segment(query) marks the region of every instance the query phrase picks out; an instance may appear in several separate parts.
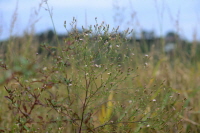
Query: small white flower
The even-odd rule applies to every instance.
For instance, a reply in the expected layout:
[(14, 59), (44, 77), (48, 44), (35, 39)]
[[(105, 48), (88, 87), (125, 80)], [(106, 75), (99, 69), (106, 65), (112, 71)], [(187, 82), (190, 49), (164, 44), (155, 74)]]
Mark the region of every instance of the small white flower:
[(72, 84), (67, 85), (70, 86), (72, 86)]
[(147, 127), (150, 127), (150, 125), (147, 125)]
[(37, 79), (33, 78), (32, 81), (37, 81)]
[(100, 65), (95, 64), (94, 66), (98, 68), (100, 68), (102, 66)]
[(43, 70), (46, 71), (47, 69), (47, 67), (44, 67)]
[(155, 102), (157, 100), (155, 99), (151, 100)]
[(146, 54), (145, 57), (146, 57), (150, 56)]
[(119, 48), (119, 45), (116, 45), (117, 48)]

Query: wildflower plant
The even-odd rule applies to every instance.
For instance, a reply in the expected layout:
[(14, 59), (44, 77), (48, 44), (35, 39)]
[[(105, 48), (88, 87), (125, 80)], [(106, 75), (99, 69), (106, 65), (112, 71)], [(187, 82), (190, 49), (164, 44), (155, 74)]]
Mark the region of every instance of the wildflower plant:
[[(184, 104), (187, 99), (183, 99), (182, 96), (169, 86), (166, 78), (158, 78), (156, 74), (162, 62), (158, 62), (155, 69), (151, 55), (145, 54), (141, 54), (138, 48), (135, 44), (131, 44), (127, 36), (132, 34), (133, 30), (127, 29), (121, 35), (119, 32), (119, 27), (111, 29), (110, 25), (103, 22), (99, 24), (95, 17), (96, 24), (88, 27), (82, 27), (82, 32), (79, 32), (76, 24), (77, 20), (73, 17), (73, 21), (70, 23), (71, 31), (68, 30), (66, 21), (63, 23), (68, 35), (63, 41), (56, 37), (57, 45), (51, 45), (47, 43), (41, 44), (42, 52), (27, 56), (22, 55), (13, 57), (12, 62), (1, 60), (0, 68), (3, 76), (0, 80), (0, 85), (4, 87), (4, 92), (9, 114), (9, 122), (2, 122), (0, 132), (80, 132), (78, 133), (86, 132), (141, 132), (167, 132), (182, 131), (182, 120), (180, 116), (185, 109)], [(45, 1), (48, 10), (53, 24), (52, 10), (50, 11), (47, 1)], [(56, 29), (53, 23), (54, 29), (54, 33), (56, 33)], [(9, 53), (5, 55), (9, 58)], [(1, 114), (0, 119), (4, 119)]]
[[(5, 73), (11, 72), (7, 79), (1, 80), (6, 84), (4, 87), (7, 93), (5, 98), (9, 100), (8, 108), (13, 114), (12, 120), (14, 125), (1, 131), (29, 132), (37, 132), (41, 131), (48, 132), (140, 132), (155, 131), (164, 132), (181, 131), (181, 119), (179, 115), (183, 109), (184, 100), (181, 100), (180, 96), (173, 91), (173, 89), (166, 85), (164, 80), (156, 79), (156, 76), (149, 74), (148, 70), (151, 64), (149, 56), (145, 55), (141, 58), (142, 62), (136, 63), (136, 57), (134, 47), (129, 45), (125, 35), (118, 34), (119, 27), (111, 29), (109, 25), (103, 22), (99, 25), (97, 22), (94, 26), (90, 26), (89, 29), (82, 27), (83, 32), (79, 33), (76, 27), (76, 19), (74, 18), (71, 24), (73, 32), (69, 32), (69, 36), (58, 46), (53, 47), (47, 44), (42, 44), (41, 47), (50, 53), (48, 56), (38, 55), (36, 59), (31, 60), (23, 58), (18, 65), (20, 69), (16, 69), (2, 64), (1, 67)], [(140, 79), (140, 72), (146, 71), (146, 76), (142, 76), (143, 79)], [(127, 30), (123, 34), (131, 34), (131, 31)]]

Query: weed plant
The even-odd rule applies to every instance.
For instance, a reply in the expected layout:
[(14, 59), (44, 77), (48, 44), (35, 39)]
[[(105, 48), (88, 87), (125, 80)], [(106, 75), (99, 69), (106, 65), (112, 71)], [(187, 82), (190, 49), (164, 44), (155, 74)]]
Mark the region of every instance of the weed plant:
[[(10, 51), (7, 53), (2, 52), (2, 58), (0, 68), (2, 75), (0, 80), (1, 94), (2, 98), (0, 104), (2, 108), (0, 110), (0, 132), (46, 132), (92, 132), (96, 133), (117, 132), (143, 133), (152, 132), (164, 133), (185, 132), (199, 132), (198, 112), (192, 111), (200, 109), (196, 103), (200, 100), (196, 95), (199, 87), (198, 78), (200, 64), (198, 63), (183, 65), (191, 61), (184, 56), (172, 56), (176, 59), (171, 60), (162, 52), (152, 46), (150, 51), (146, 54), (142, 53), (141, 44), (130, 41), (125, 37), (133, 31), (126, 29), (121, 36), (118, 31), (118, 27), (110, 30), (110, 26), (103, 22), (99, 24), (95, 18), (96, 24), (89, 27), (82, 27), (82, 31), (80, 34), (76, 28), (76, 19), (74, 18), (71, 24), (72, 30), (62, 42), (56, 38), (58, 44), (53, 46), (45, 42), (39, 46), (31, 36), (18, 43), (11, 39), (3, 48)], [(39, 47), (43, 49), (41, 53), (38, 54)], [(196, 54), (193, 49), (192, 59)], [(20, 52), (21, 48), (27, 52)], [(186, 55), (178, 50), (181, 55)], [(33, 51), (29, 50), (34, 46)], [(29, 43), (27, 48), (25, 43)], [(18, 46), (19, 49), (13, 48)], [(189, 109), (194, 106), (193, 110)]]
[[(173, 92), (172, 88), (166, 85), (165, 80), (161, 79), (156, 79), (155, 75), (149, 75), (150, 59), (149, 55), (138, 55), (143, 57), (138, 57), (134, 54), (134, 47), (130, 46), (125, 38), (120, 36), (115, 28), (109, 33), (109, 26), (103, 23), (95, 25), (88, 30), (84, 29), (82, 33), (78, 33), (75, 25), (77, 20), (75, 18), (72, 23), (73, 31), (64, 41), (62, 46), (50, 46), (47, 44), (40, 45), (44, 50), (48, 51), (49, 55), (36, 55), (35, 59), (17, 56), (11, 66), (2, 63), (1, 67), (5, 75), (1, 81), (7, 93), (5, 97), (8, 101), (9, 113), (12, 111), (9, 124), (3, 122), (5, 127), (1, 131), (24, 132), (38, 132), (42, 131), (47, 132), (155, 132), (153, 131), (165, 132), (182, 131), (180, 114), (182, 113), (184, 100), (181, 101), (180, 94)], [(127, 30), (123, 34), (129, 34), (132, 32)], [(146, 76), (140, 76), (141, 72), (146, 73)], [(39, 56), (43, 56), (41, 59)]]

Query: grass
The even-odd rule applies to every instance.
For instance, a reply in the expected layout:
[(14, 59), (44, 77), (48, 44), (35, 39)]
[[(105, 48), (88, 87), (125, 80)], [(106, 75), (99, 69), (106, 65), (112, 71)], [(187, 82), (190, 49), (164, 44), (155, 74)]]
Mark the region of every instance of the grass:
[[(164, 39), (157, 39), (154, 44), (149, 47), (145, 40), (138, 42), (124, 37), (118, 32), (118, 28), (114, 28), (109, 32), (110, 26), (103, 23), (97, 24), (91, 29), (83, 28), (80, 34), (76, 28), (76, 20), (73, 19), (72, 25), (72, 30), (63, 41), (56, 39), (59, 44), (53, 45), (47, 43), (39, 44), (31, 34), (21, 39), (13, 38), (1, 45), (1, 62), (0, 73), (1, 71), (0, 84), (1, 90), (0, 94), (2, 98), (0, 102), (0, 132), (7, 132), (96, 132), (138, 132), (142, 133), (151, 132), (168, 133), (181, 132), (199, 132), (199, 97), (198, 97), (200, 86), (199, 80), (200, 70), (200, 61), (198, 57), (199, 44), (195, 41), (189, 44), (177, 41), (177, 47), (172, 54), (168, 55), (163, 52), (163, 48), (159, 44), (163, 43)], [(126, 30), (123, 34), (132, 34), (131, 31)]]

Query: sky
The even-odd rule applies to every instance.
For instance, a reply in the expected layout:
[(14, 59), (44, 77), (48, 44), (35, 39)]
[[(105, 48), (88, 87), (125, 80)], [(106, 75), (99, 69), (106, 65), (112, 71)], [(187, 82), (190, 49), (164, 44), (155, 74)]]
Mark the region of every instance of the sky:
[[(173, 31), (178, 32), (184, 38), (188, 40), (192, 40), (195, 38), (200, 41), (200, 36), (198, 32), (200, 29), (200, 9), (199, 11), (200, 4), (200, 0), (47, 0), (48, 6), (44, 0), (0, 0), (0, 40), (5, 39), (12, 35), (17, 35), (19, 36), (26, 32), (30, 33), (34, 32), (39, 33), (53, 28), (54, 23), (57, 33), (62, 34), (68, 34), (64, 26), (64, 21), (66, 21), (66, 26), (67, 30), (71, 30), (71, 23), (74, 17), (77, 21), (77, 27), (81, 28), (82, 26), (87, 27), (96, 23), (95, 18), (97, 18), (97, 23), (101, 24), (103, 20), (105, 24), (109, 24), (111, 28), (114, 27), (120, 26), (120, 30), (122, 31), (128, 28), (132, 29), (136, 32), (140, 32), (142, 30), (150, 31), (154, 31), (157, 36), (164, 35), (168, 32)], [(50, 14), (52, 14), (53, 24), (51, 19)]]

